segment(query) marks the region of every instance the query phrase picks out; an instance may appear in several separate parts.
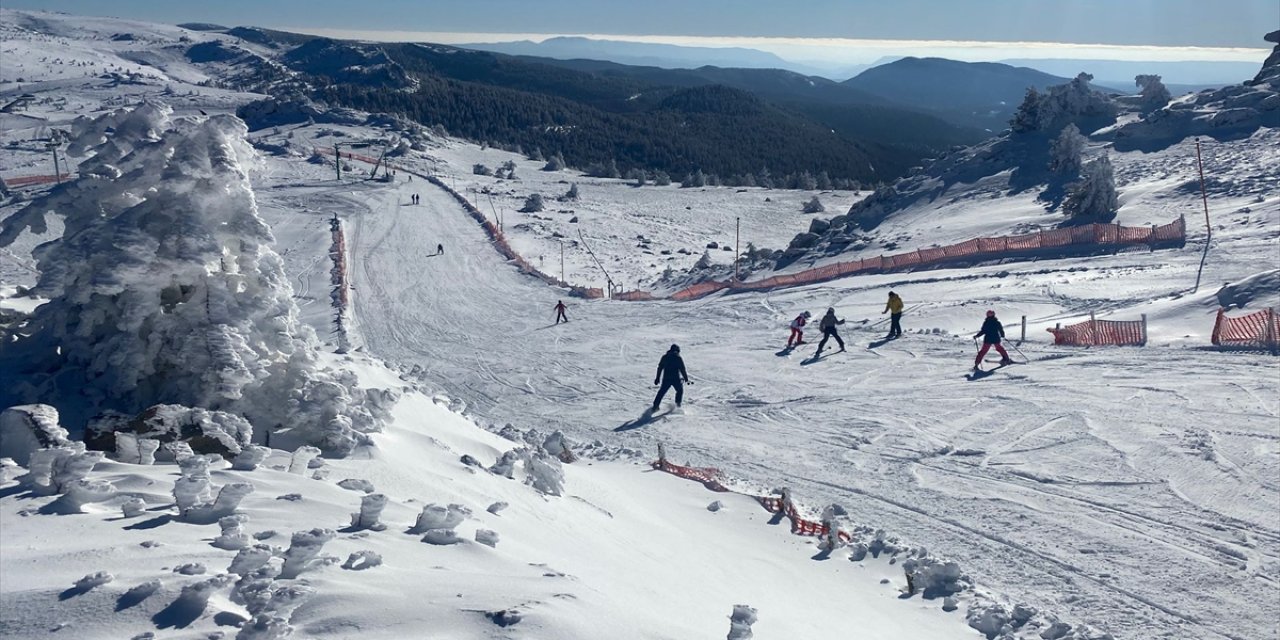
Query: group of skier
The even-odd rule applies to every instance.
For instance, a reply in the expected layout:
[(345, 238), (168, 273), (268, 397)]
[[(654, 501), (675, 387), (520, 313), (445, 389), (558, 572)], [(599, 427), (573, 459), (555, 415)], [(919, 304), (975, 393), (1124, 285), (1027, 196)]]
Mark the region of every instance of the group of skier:
[[(657, 412), (667, 392), (674, 389), (676, 407), (682, 407), (685, 384), (691, 384), (678, 345), (673, 344), (659, 361), (654, 383), (659, 389), (649, 413)], [(1001, 355), (1000, 365), (1012, 364), (1012, 360), (1002, 344), (1006, 333), (994, 310), (988, 310), (981, 328), (973, 337), (984, 339), (974, 361), (974, 369), (978, 369), (985, 355), (993, 348)], [(845, 345), (837, 327), (846, 321), (836, 316), (835, 308), (828, 308), (817, 326), (822, 334), (814, 358), (820, 357), (829, 339), (834, 339), (839, 348), (837, 352), (845, 352)], [(901, 319), (904, 312), (904, 302), (896, 292), (890, 291), (883, 314), (890, 313), (890, 327), (884, 339), (888, 340), (900, 338), (902, 334)], [(804, 332), (812, 315), (809, 311), (802, 311), (790, 324), (790, 335), (787, 342), (787, 350), (806, 343), (804, 339)], [(566, 305), (559, 299), (554, 307), (556, 324), (567, 323)]]
[[(1000, 365), (1007, 365), (1013, 362), (1002, 345), (1002, 341), (1005, 335), (1003, 325), (998, 319), (994, 310), (987, 310), (983, 325), (973, 338), (983, 337), (983, 341), (975, 360), (974, 368), (978, 370), (984, 356), (993, 348), (1001, 355)], [(836, 326), (844, 324), (845, 320), (837, 318), (834, 308), (828, 308), (819, 325), (822, 337), (814, 357), (820, 357), (829, 339), (834, 338), (839, 348), (838, 352), (845, 351), (845, 346)], [(890, 314), (890, 326), (884, 340), (892, 340), (902, 337), (901, 319), (904, 311), (904, 302), (896, 292), (890, 290), (885, 308), (882, 312)], [(804, 330), (811, 316), (810, 311), (803, 311), (789, 324), (790, 332), (786, 347), (787, 351), (802, 344), (807, 344), (804, 340)]]

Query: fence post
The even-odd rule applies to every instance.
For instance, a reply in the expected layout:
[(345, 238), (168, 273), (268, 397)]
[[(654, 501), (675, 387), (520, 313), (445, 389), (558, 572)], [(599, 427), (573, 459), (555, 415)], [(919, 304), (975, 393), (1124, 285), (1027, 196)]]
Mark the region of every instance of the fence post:
[(1141, 332), (1142, 330), (1141, 339), (1141, 346), (1146, 346), (1148, 340), (1147, 325), (1147, 314), (1143, 313), (1145, 314), (1141, 314)]
[(1094, 312), (1090, 311), (1089, 330), (1089, 338), (1090, 346), (1095, 346), (1098, 344), (1097, 333), (1097, 326)]
[(1220, 330), (1222, 323), (1224, 313), (1224, 309), (1220, 307), (1217, 314), (1213, 330), (1211, 336), (1211, 345), (1220, 346)]
[(1026, 338), (1027, 323), (1027, 319), (1026, 315), (1021, 315), (1021, 337), (1019, 343), (1025, 342)]
[(1274, 308), (1268, 308), (1266, 320), (1267, 323), (1266, 336), (1267, 343), (1272, 355), (1276, 355), (1280, 349), (1280, 345), (1277, 344), (1277, 337), (1275, 331), (1276, 320), (1275, 319), (1275, 312)]

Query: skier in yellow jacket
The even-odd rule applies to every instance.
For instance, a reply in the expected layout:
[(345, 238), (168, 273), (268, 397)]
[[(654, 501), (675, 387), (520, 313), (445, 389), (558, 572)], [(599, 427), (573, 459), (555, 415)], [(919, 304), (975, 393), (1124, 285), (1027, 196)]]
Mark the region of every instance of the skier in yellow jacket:
[(888, 295), (888, 300), (885, 309), (882, 313), (890, 313), (891, 324), (886, 339), (893, 339), (901, 337), (902, 331), (900, 322), (904, 306), (902, 299), (895, 292), (890, 291)]

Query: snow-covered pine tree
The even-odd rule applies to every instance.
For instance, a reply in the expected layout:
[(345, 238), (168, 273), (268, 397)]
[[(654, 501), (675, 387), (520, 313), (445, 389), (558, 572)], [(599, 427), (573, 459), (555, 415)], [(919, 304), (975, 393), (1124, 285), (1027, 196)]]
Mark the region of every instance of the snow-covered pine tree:
[(1107, 222), (1114, 218), (1118, 206), (1118, 196), (1116, 188), (1113, 166), (1108, 156), (1104, 155), (1085, 164), (1081, 171), (1082, 179), (1070, 186), (1067, 198), (1063, 204), (1063, 211), (1074, 219)]
[(1082, 156), (1087, 139), (1082, 135), (1075, 124), (1068, 124), (1051, 144), (1050, 153), (1050, 169), (1059, 174), (1074, 176), (1080, 173), (1082, 166)]
[(45, 234), (48, 213), (62, 217), (63, 233), (34, 251), (40, 275), (34, 291), (50, 301), (36, 309), (21, 333), (6, 337), (0, 352), (0, 407), (48, 397), (72, 427), (105, 410), (134, 415), (156, 404), (169, 403), (239, 414), (261, 431), (276, 431), (272, 443), (311, 442), (339, 456), (350, 451), (385, 420), (390, 397), (357, 389), (353, 376), (321, 367), (317, 360), (319, 343), (313, 331), (299, 321), (290, 286), (267, 224), (259, 217), (247, 170), (257, 161), (243, 122), (232, 116), (172, 119), (169, 107), (149, 104), (75, 121), (69, 153), (93, 155), (80, 164), (81, 178), (43, 196), (0, 223), (0, 246), (8, 246), (24, 229)]

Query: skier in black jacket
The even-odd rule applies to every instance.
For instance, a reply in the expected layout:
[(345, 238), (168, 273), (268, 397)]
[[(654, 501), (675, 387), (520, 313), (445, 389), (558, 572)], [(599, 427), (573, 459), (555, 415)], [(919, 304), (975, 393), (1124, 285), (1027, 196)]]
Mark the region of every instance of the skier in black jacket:
[(823, 336), (819, 343), (814, 358), (820, 356), (829, 338), (834, 338), (839, 346), (839, 351), (845, 351), (845, 346), (842, 339), (838, 334), (837, 325), (842, 325), (846, 321), (837, 318), (833, 307), (828, 309), (826, 313), (819, 323), (819, 327), (822, 332)]
[(683, 382), (688, 383), (689, 381), (682, 358), (679, 354), (680, 350), (678, 345), (673, 344), (667, 353), (661, 358), (655, 377), (655, 385), (662, 383), (654, 401), (651, 412), (655, 412), (659, 409), (661, 402), (669, 388), (675, 388), (675, 400), (677, 407), (681, 406), (683, 395)]
[(983, 345), (975, 358), (974, 369), (978, 369), (984, 357), (993, 346), (1002, 357), (1000, 365), (1007, 365), (1013, 362), (1001, 344), (1001, 341), (1005, 335), (1002, 323), (997, 318), (994, 310), (988, 310), (983, 324), (980, 330), (973, 337), (983, 336)]

